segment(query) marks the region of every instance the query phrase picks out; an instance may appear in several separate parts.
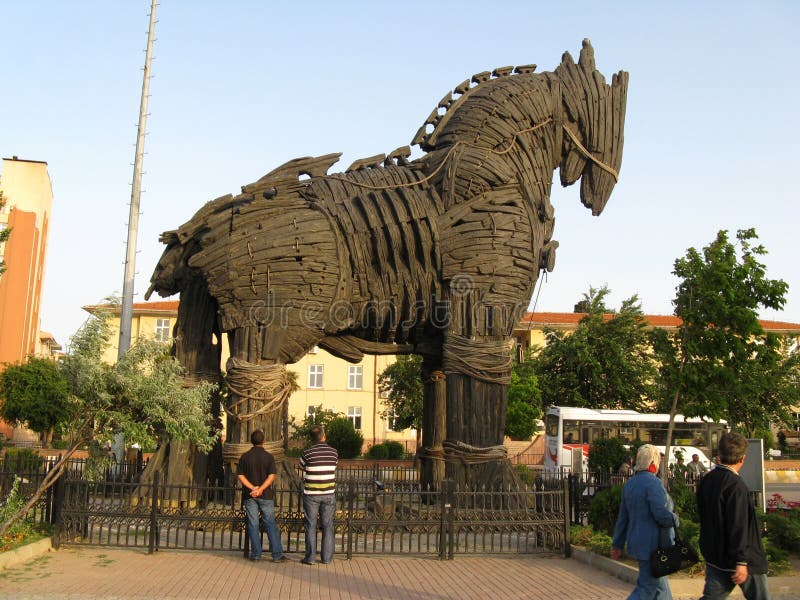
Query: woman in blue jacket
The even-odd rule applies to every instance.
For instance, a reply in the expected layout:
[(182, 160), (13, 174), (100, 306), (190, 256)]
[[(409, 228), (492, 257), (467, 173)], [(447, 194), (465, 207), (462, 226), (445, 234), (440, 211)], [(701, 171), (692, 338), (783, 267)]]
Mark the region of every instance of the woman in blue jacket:
[(611, 557), (617, 560), (621, 557), (623, 549), (627, 544), (627, 554), (637, 559), (639, 568), (636, 587), (627, 600), (671, 600), (672, 596), (667, 577), (656, 578), (652, 576), (650, 565), (650, 553), (658, 547), (660, 535), (662, 545), (667, 546), (672, 545), (674, 538), (673, 526), (678, 526), (678, 516), (673, 512), (674, 504), (661, 482), (656, 476), (661, 459), (659, 450), (652, 445), (646, 444), (638, 449), (633, 475), (623, 488), (621, 503), (612, 543)]

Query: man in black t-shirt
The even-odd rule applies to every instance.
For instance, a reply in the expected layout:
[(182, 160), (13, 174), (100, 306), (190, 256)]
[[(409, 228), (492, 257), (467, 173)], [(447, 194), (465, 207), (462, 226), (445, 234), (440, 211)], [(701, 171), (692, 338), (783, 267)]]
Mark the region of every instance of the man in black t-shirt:
[(269, 542), (273, 562), (283, 562), (289, 560), (283, 553), (280, 533), (275, 522), (274, 491), (272, 487), (277, 471), (274, 457), (264, 449), (265, 436), (261, 430), (255, 430), (250, 437), (253, 447), (240, 457), (237, 469), (237, 477), (243, 487), (243, 504), (247, 517), (247, 529), (250, 545), (250, 560), (261, 560), (262, 548), (259, 527), (259, 513), (262, 517)]

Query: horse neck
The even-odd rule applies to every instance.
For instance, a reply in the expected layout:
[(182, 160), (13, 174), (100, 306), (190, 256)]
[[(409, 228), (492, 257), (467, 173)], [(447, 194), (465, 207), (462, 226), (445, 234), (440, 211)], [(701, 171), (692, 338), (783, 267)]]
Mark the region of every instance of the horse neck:
[(527, 74), (504, 77), (474, 88), (448, 110), (428, 139), (436, 146), (429, 156), (429, 172), (440, 169), (438, 181), (446, 206), (458, 204), (488, 190), (507, 185), (519, 185), (526, 200), (535, 205), (535, 210), (549, 212), (548, 206), (553, 173), (561, 154), (561, 101), (556, 80), (549, 74)]

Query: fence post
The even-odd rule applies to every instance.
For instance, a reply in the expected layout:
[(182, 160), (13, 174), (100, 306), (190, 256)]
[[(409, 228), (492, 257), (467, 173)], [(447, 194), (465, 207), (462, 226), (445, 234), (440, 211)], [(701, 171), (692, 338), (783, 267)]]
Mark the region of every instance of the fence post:
[(571, 558), (570, 515), (570, 477), (564, 480), (562, 486), (563, 499), (564, 539), (564, 554), (565, 558)]
[(154, 552), (157, 541), (157, 530), (158, 524), (157, 520), (158, 498), (159, 471), (155, 471), (153, 478), (153, 482), (151, 490), (152, 495), (151, 500), (150, 529), (149, 543), (148, 550), (148, 554), (152, 554)]
[[(354, 508), (355, 490), (355, 482), (351, 480), (348, 483), (348, 504), (346, 524), (347, 552), (347, 558), (348, 560), (352, 559), (352, 521)], [(315, 531), (314, 535), (316, 535)]]
[(447, 526), (448, 548), (448, 560), (454, 560), (455, 531), (455, 507), (457, 506), (456, 493), (456, 482), (453, 480), (449, 480), (447, 487), (447, 502), (445, 506), (447, 511)]

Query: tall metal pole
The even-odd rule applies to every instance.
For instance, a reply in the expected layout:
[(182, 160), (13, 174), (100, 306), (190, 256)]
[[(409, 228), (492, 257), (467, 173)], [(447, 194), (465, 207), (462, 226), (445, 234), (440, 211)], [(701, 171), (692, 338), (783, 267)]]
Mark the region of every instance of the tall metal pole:
[(127, 238), (125, 266), (120, 323), (120, 332), (118, 354), (119, 360), (130, 347), (132, 332), (134, 283), (135, 275), (135, 262), (137, 246), (138, 227), (144, 147), (151, 67), (152, 51), (156, 18), (156, 12), (157, 0), (152, 0), (151, 4), (148, 37), (146, 51), (135, 155)]

